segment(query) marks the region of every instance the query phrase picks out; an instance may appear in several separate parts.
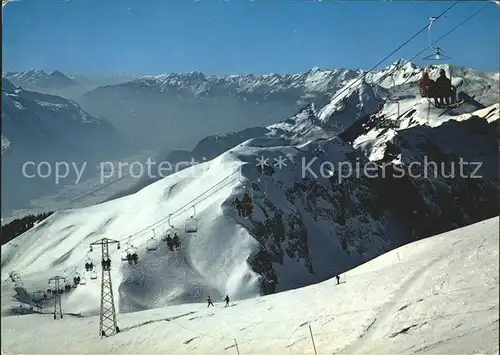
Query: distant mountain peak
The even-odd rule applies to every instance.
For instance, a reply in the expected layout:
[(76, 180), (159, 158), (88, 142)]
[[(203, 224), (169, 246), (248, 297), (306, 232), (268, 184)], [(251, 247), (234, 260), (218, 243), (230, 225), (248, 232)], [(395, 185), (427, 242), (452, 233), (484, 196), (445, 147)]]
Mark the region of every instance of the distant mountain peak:
[(53, 71), (48, 75), (54, 77), (58, 77), (63, 78), (70, 79), (70, 78), (60, 71), (59, 70), (55, 70)]
[(39, 91), (42, 89), (55, 89), (64, 88), (68, 86), (73, 86), (77, 85), (77, 82), (67, 76), (59, 70), (55, 70), (48, 74), (44, 71), (39, 69), (32, 69), (27, 71), (15, 72), (7, 72), (2, 76), (8, 79), (14, 84), (30, 90)]

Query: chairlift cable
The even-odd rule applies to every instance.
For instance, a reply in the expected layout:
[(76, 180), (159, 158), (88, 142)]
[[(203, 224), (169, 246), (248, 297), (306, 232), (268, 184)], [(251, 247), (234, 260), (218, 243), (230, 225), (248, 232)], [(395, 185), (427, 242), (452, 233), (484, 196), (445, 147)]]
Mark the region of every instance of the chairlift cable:
[(148, 226), (137, 232), (132, 234), (128, 237), (121, 239), (120, 241), (140, 235), (154, 227), (157, 227), (163, 224), (174, 216), (183, 213), (186, 208), (191, 208), (196, 204), (195, 202), (203, 196), (205, 196), (199, 201), (197, 203), (199, 203), (207, 198), (212, 195), (219, 190), (235, 180), (235, 179), (230, 180), (230, 181), (216, 189), (206, 196), (203, 195), (212, 190), (238, 172), (238, 169), (232, 173), (228, 175), (217, 183), (187, 203), (182, 206), (172, 213), (167, 216)]
[[(172, 213), (168, 216), (148, 226), (137, 232), (119, 240), (119, 243), (128, 239), (127, 246), (126, 250), (132, 246), (131, 241), (133, 237), (140, 235), (145, 232), (156, 226), (157, 227), (165, 223), (165, 220), (169, 221), (172, 216), (180, 214), (186, 207), (194, 208), (193, 202), (197, 200), (211, 190), (212, 190), (223, 183), (237, 173), (240, 170), (238, 169), (233, 172), (193, 199)], [(236, 180), (238, 178), (233, 178), (224, 184), (213, 191), (208, 195), (202, 198), (198, 203), (204, 200), (218, 191), (222, 188), (228, 185)], [(76, 264), (79, 264), (85, 260), (89, 260), (93, 261), (91, 254), (91, 250), (88, 250), (85, 257), (84, 257)]]

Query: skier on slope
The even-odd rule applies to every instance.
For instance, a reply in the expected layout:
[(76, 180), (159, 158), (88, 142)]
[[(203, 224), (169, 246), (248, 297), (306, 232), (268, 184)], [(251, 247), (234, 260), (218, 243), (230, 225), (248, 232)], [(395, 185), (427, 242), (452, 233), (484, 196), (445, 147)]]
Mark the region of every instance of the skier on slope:
[(227, 294), (224, 300), (226, 302), (225, 307), (228, 307), (229, 303), (229, 297)]
[(340, 276), (338, 275), (336, 275), (337, 285), (340, 283)]
[(210, 294), (207, 298), (207, 304), (208, 302), (207, 307), (209, 307), (210, 305), (214, 306), (214, 305), (210, 296)]

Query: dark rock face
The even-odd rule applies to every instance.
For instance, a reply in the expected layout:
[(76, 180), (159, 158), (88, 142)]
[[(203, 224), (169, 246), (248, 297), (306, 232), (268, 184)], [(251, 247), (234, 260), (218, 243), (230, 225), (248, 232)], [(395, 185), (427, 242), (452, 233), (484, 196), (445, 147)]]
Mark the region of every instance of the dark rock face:
[[(271, 182), (291, 205), (287, 207), (280, 203), (275, 190), (272, 195), (263, 196), (261, 185), (255, 184), (255, 209), (259, 209), (265, 216), (264, 220), (250, 217), (251, 233), (261, 244), (260, 250), (248, 260), (253, 270), (262, 275), (261, 290), (263, 294), (282, 291), (282, 279), (278, 270), (293, 259), (319, 282), (344, 271), (351, 265), (358, 264), (404, 244), (471, 224), (498, 215), (500, 211), (498, 201), (500, 190), (498, 174), (498, 125), (496, 121), (489, 123), (483, 118), (473, 117), (462, 122), (450, 121), (437, 127), (419, 126), (399, 131), (391, 140), (387, 141), (384, 159), (370, 163), (376, 167), (376, 177), (361, 176), (345, 178), (339, 185), (337, 171), (329, 179), (295, 178), (293, 183), (286, 183), (281, 172), (267, 173)], [(315, 251), (310, 244), (316, 239), (336, 243), (340, 248), (331, 248), (332, 260), (326, 261), (334, 265), (337, 258), (347, 258), (350, 262), (345, 263), (343, 268), (331, 266), (331, 274), (324, 273), (325, 261), (314, 260), (311, 256)], [(371, 118), (367, 117), (355, 127), (351, 127), (343, 133), (344, 139), (351, 141), (369, 128)], [(318, 155), (318, 164), (332, 159), (332, 153), (345, 148), (345, 142), (340, 144), (331, 141), (326, 153)], [(352, 149), (344, 155), (347, 161), (369, 164), (362, 153)], [(331, 234), (326, 234), (326, 229), (332, 230)], [(400, 163), (394, 160), (399, 155)], [(319, 229), (326, 224), (327, 228)]]

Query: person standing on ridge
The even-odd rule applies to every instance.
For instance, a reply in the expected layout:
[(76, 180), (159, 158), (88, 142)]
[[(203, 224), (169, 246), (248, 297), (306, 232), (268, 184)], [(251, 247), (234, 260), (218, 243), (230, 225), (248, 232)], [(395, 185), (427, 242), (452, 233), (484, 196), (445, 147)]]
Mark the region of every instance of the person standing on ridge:
[(340, 276), (338, 275), (336, 275), (337, 285), (340, 283)]
[(227, 294), (224, 300), (226, 302), (225, 307), (228, 307), (229, 303), (229, 297)]
[(214, 306), (214, 305), (210, 296), (210, 294), (207, 298), (207, 304), (208, 302), (207, 307), (209, 307), (210, 305)]

